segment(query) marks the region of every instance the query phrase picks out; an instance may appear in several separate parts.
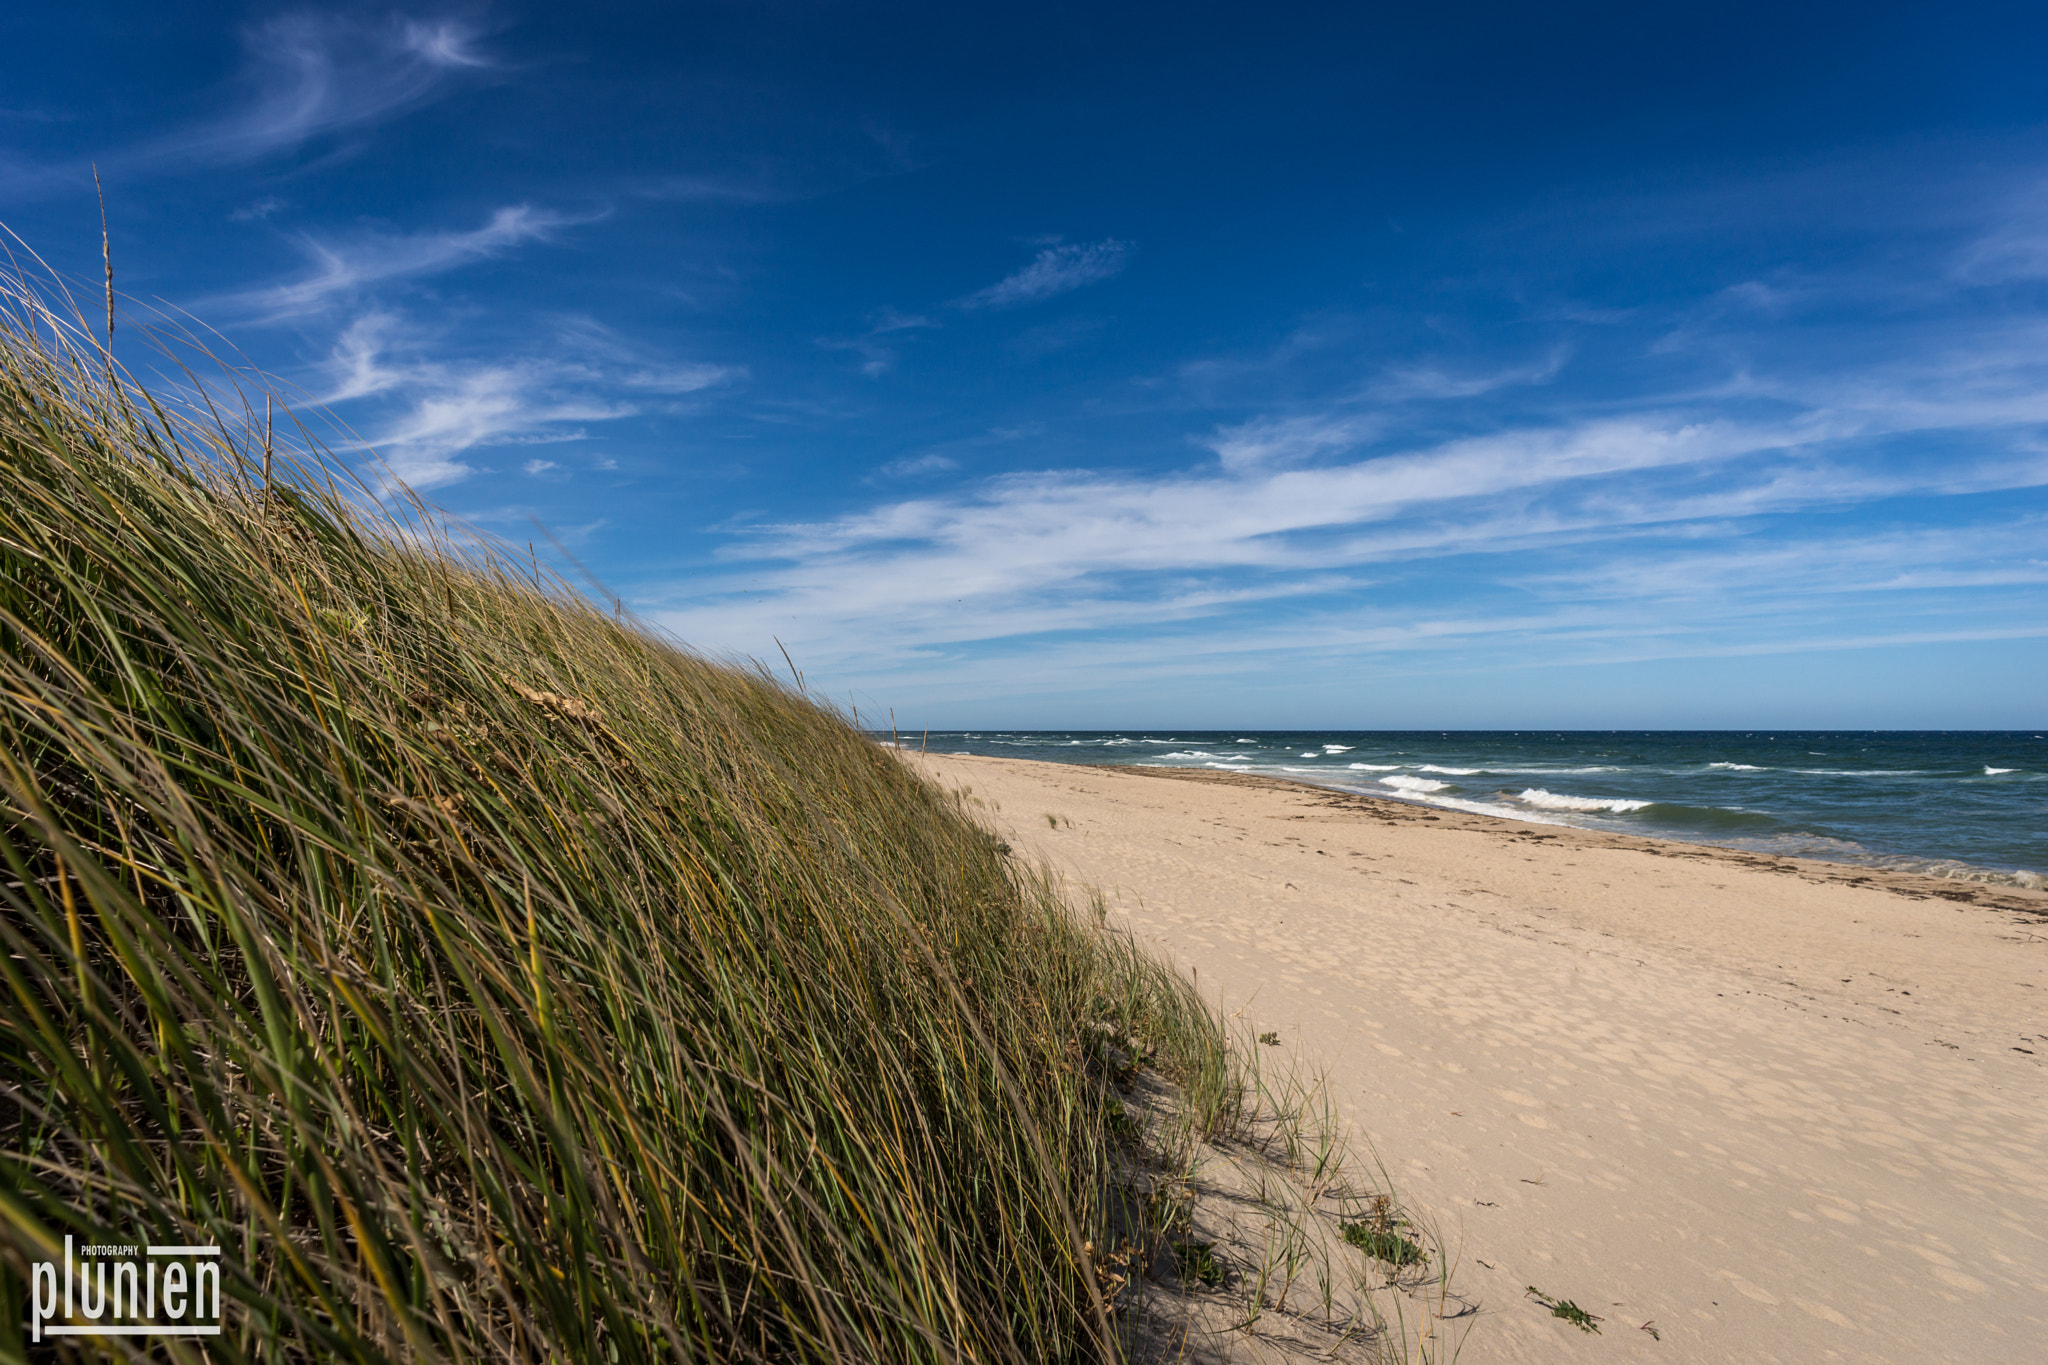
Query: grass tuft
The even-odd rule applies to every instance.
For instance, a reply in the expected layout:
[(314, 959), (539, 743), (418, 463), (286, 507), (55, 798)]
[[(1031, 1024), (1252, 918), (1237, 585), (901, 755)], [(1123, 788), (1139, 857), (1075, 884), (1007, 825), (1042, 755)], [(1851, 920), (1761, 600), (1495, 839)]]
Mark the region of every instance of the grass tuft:
[[(1552, 1298), (1533, 1286), (1529, 1286), (1524, 1293), (1549, 1310), (1551, 1315), (1579, 1328), (1583, 1333), (1600, 1334), (1598, 1323), (1605, 1320), (1586, 1311), (1572, 1301)], [(1649, 1331), (1653, 1338), (1662, 1339), (1651, 1324), (1645, 1324), (1643, 1330)]]
[[(1216, 1021), (1178, 976), (1071, 915), (1044, 874), (1020, 868), (964, 806), (766, 671), (694, 657), (585, 599), (522, 555), (445, 529), (428, 507), (353, 486), (216, 376), (149, 393), (120, 371), (81, 320), (52, 311), (20, 280), (0, 280), (0, 961), (0, 1307), (21, 1322), (29, 1266), (79, 1242), (220, 1244), (228, 1310), (223, 1359), (862, 1361), (1099, 1359), (1114, 1349), (1094, 1246), (1108, 1246), (1104, 1192), (1128, 1118), (1103, 1065), (1103, 1035), (1181, 1083), (1206, 1130), (1237, 1105)], [(55, 1344), (78, 1359), (153, 1349), (127, 1338)]]
[(1377, 1228), (1365, 1223), (1351, 1223), (1343, 1226), (1342, 1237), (1349, 1244), (1360, 1249), (1369, 1256), (1396, 1266), (1420, 1265), (1426, 1263), (1426, 1254), (1420, 1245), (1394, 1231)]
[(1174, 1262), (1183, 1282), (1213, 1288), (1222, 1286), (1225, 1276), (1221, 1262), (1211, 1242), (1188, 1239), (1171, 1244)]

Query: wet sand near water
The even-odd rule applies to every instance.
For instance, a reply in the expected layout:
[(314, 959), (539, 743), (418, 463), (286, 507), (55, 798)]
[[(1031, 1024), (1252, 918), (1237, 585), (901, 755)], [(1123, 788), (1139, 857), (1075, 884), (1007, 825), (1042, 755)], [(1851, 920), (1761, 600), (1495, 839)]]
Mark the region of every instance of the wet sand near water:
[[(1340, 1104), (1418, 1214), (1436, 1225), (1458, 1259), (1455, 1284), (1478, 1311), (1440, 1330), (1465, 1336), (1460, 1361), (2048, 1362), (2048, 894), (1440, 811), (1245, 775), (932, 755), (907, 758), (947, 787), (966, 787), (1015, 850), (1103, 893), (1115, 922), (1195, 972), (1206, 997), (1282, 1036), (1284, 1056), (1324, 1070)], [(1530, 1284), (1602, 1317), (1600, 1334), (1584, 1335), (1523, 1296)]]

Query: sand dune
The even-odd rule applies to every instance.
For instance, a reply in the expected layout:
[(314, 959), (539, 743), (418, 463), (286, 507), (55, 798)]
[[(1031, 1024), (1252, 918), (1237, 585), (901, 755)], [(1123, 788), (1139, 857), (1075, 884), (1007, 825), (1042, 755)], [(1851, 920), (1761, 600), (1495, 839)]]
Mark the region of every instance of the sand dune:
[[(1436, 1221), (1462, 1258), (1456, 1281), (1475, 1303), (1461, 1361), (2043, 1362), (2048, 1350), (2048, 895), (1446, 813), (1240, 776), (936, 756), (920, 760), (937, 780), (969, 787), (1015, 846), (1102, 892), (1128, 927), (1197, 971), (1205, 994), (1279, 1032), (1295, 1056), (1326, 1067), (1341, 1103), (1417, 1210)], [(1523, 1297), (1530, 1284), (1604, 1317), (1600, 1335), (1583, 1335)]]

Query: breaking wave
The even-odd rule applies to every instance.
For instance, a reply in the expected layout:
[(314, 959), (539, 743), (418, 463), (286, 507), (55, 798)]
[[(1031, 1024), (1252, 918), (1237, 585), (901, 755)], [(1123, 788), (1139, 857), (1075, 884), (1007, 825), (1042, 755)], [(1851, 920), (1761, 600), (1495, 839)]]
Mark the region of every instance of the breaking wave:
[(1382, 784), (1404, 791), (1419, 793), (1431, 793), (1448, 789), (1452, 784), (1434, 780), (1400, 775), (1396, 775), (1378, 779)]
[(1588, 812), (1598, 811), (1623, 812), (1639, 811), (1657, 803), (1647, 801), (1616, 798), (1595, 798), (1553, 793), (1541, 788), (1529, 788), (1519, 793), (1517, 799), (1531, 806), (1548, 810)]

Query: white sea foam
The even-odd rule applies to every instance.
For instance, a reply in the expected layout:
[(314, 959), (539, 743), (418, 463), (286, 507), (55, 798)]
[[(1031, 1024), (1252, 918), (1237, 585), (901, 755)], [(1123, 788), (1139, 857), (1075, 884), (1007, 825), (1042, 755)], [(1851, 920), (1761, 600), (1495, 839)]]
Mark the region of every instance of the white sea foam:
[(1240, 738), (1234, 742), (1242, 744), (1250, 744), (1257, 743), (1256, 739)]
[(1431, 793), (1400, 789), (1390, 793), (1372, 788), (1342, 787), (1339, 789), (1435, 808), (1453, 810), (1495, 818), (1504, 818), (1532, 824), (1557, 825), (1565, 822), (1528, 809)]
[(1713, 762), (1707, 765), (1711, 769), (1716, 769), (1738, 771), (1767, 771), (1768, 769), (1753, 765), (1728, 762)]
[(1417, 793), (1427, 793), (1441, 791), (1449, 788), (1451, 784), (1433, 780), (1402, 775), (1397, 775), (1378, 779), (1382, 784), (1405, 791)]
[(1214, 760), (1224, 757), (1203, 751), (1195, 750), (1193, 751), (1180, 751), (1165, 753), (1162, 757), (1168, 759), (1197, 760)]
[(1309, 751), (1298, 754), (1298, 757), (1305, 758), (1315, 758), (1323, 756), (1320, 752), (1314, 751)]
[(1393, 771), (1402, 765), (1382, 764), (1375, 764), (1359, 762), (1348, 763), (1348, 768), (1352, 770), (1379, 771)]
[(1325, 753), (1339, 753), (1351, 751), (1353, 746), (1326, 743), (1322, 746)]
[(2017, 769), (2011, 768), (2001, 768), (1986, 766), (1984, 769), (1984, 775), (1997, 775), (2008, 774), (2017, 771)]
[(1810, 834), (1788, 834), (1759, 839), (1727, 840), (1726, 846), (1845, 864), (1875, 867), (1974, 883), (2017, 886), (2032, 889), (2048, 889), (2048, 876), (2031, 870), (1988, 868), (1952, 859), (1933, 859), (1878, 853), (1855, 841)]
[(1477, 774), (1485, 770), (1479, 769), (1447, 767), (1426, 764), (1419, 766), (1418, 771), (1463, 776)]
[(1540, 809), (1589, 812), (1596, 811), (1629, 812), (1643, 809), (1654, 803), (1647, 801), (1612, 798), (1594, 798), (1552, 793), (1541, 788), (1530, 788), (1522, 791), (1517, 799)]

